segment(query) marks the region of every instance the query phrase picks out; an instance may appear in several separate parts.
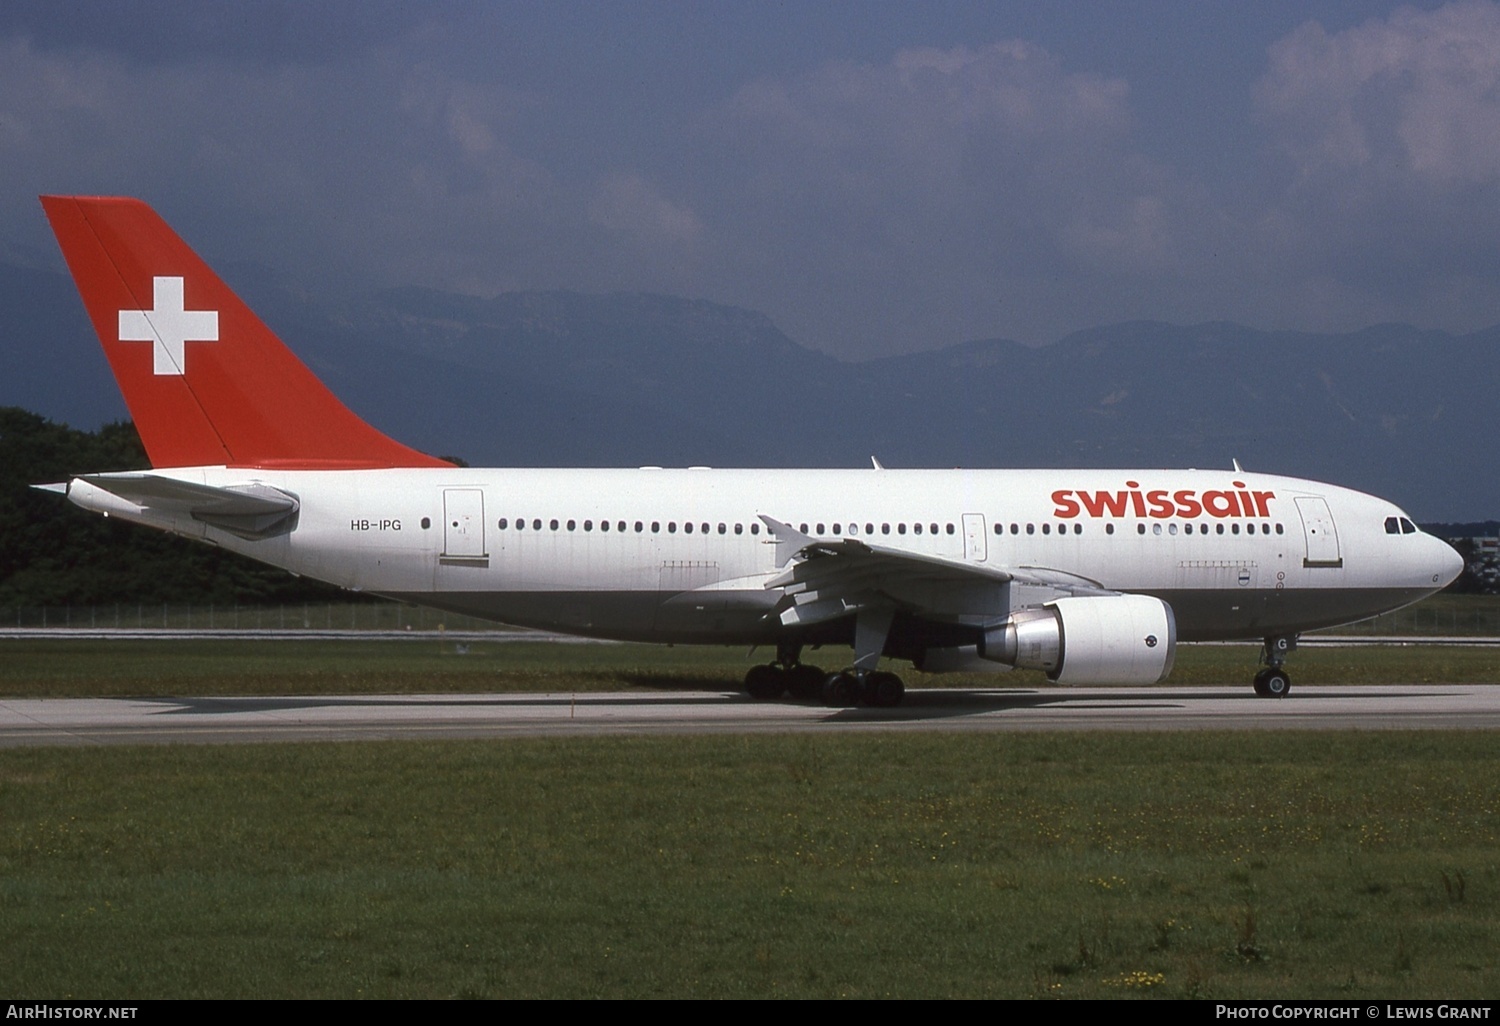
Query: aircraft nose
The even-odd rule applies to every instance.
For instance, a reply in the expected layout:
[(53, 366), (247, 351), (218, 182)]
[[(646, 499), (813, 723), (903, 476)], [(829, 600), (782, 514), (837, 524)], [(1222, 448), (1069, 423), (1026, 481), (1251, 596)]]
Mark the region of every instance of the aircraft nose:
[(1433, 538), (1436, 551), (1432, 560), (1433, 574), (1432, 581), (1440, 587), (1445, 587), (1459, 576), (1465, 569), (1464, 559), (1453, 547), (1440, 539)]

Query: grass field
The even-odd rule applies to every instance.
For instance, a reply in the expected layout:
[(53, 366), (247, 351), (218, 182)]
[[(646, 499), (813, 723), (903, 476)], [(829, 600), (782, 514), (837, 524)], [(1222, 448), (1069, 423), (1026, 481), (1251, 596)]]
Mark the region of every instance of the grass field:
[(482, 742), (24, 750), (0, 751), (0, 986), (11, 997), (885, 996), (1060, 997), (1493, 997), (1500, 992), (1500, 768), (1490, 734), (1250, 734), (639, 738)]

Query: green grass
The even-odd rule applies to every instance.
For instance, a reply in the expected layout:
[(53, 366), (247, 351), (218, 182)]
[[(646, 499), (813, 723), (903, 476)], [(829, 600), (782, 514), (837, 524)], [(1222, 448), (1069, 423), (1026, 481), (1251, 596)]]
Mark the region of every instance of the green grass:
[[(462, 651), (451, 641), (101, 641), (4, 639), (0, 641), (0, 697), (38, 697), (160, 695), (254, 695), (396, 693), (590, 692), (636, 688), (656, 690), (739, 690), (746, 668), (771, 656), (765, 649), (751, 657), (744, 649), (626, 645), (474, 642)], [(1500, 681), (1500, 649), (1415, 646), (1391, 648), (1300, 649), (1288, 664), (1296, 684), (1479, 683)], [(1180, 647), (1170, 685), (1247, 685), (1256, 668), (1258, 645)], [(1051, 687), (1040, 672), (928, 676), (893, 663), (910, 687)], [(807, 659), (832, 670), (851, 660), (848, 648), (807, 652)]]
[(1500, 768), (1491, 734), (1354, 734), (979, 735), (769, 736), (23, 750), (0, 751), (0, 988), (11, 997), (829, 997), (1496, 997), (1500, 986)]

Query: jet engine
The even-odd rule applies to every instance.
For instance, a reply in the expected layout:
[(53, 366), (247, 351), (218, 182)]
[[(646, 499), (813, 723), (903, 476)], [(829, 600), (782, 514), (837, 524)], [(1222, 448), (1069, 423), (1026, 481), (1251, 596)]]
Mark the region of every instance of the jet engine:
[(1173, 666), (1176, 642), (1176, 620), (1168, 603), (1142, 594), (1061, 598), (1038, 607), (1016, 611), (1005, 623), (986, 631), (975, 653), (982, 658), (1016, 667), (1042, 670), (1054, 681), (1067, 684), (1152, 684), (1166, 677)]

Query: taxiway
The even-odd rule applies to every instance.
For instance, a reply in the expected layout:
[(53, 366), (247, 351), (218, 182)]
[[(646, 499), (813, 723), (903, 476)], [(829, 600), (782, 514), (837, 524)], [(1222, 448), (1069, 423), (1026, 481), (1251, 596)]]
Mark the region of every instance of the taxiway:
[(1125, 730), (1500, 729), (1500, 685), (1302, 686), (1284, 701), (1258, 699), (1244, 686), (1213, 688), (937, 689), (912, 691), (897, 709), (832, 709), (812, 704), (754, 702), (741, 695), (721, 692), (451, 695), (68, 699), (15, 699), (0, 701), (0, 747), (114, 744), (227, 743), (352, 740), (775, 732)]

